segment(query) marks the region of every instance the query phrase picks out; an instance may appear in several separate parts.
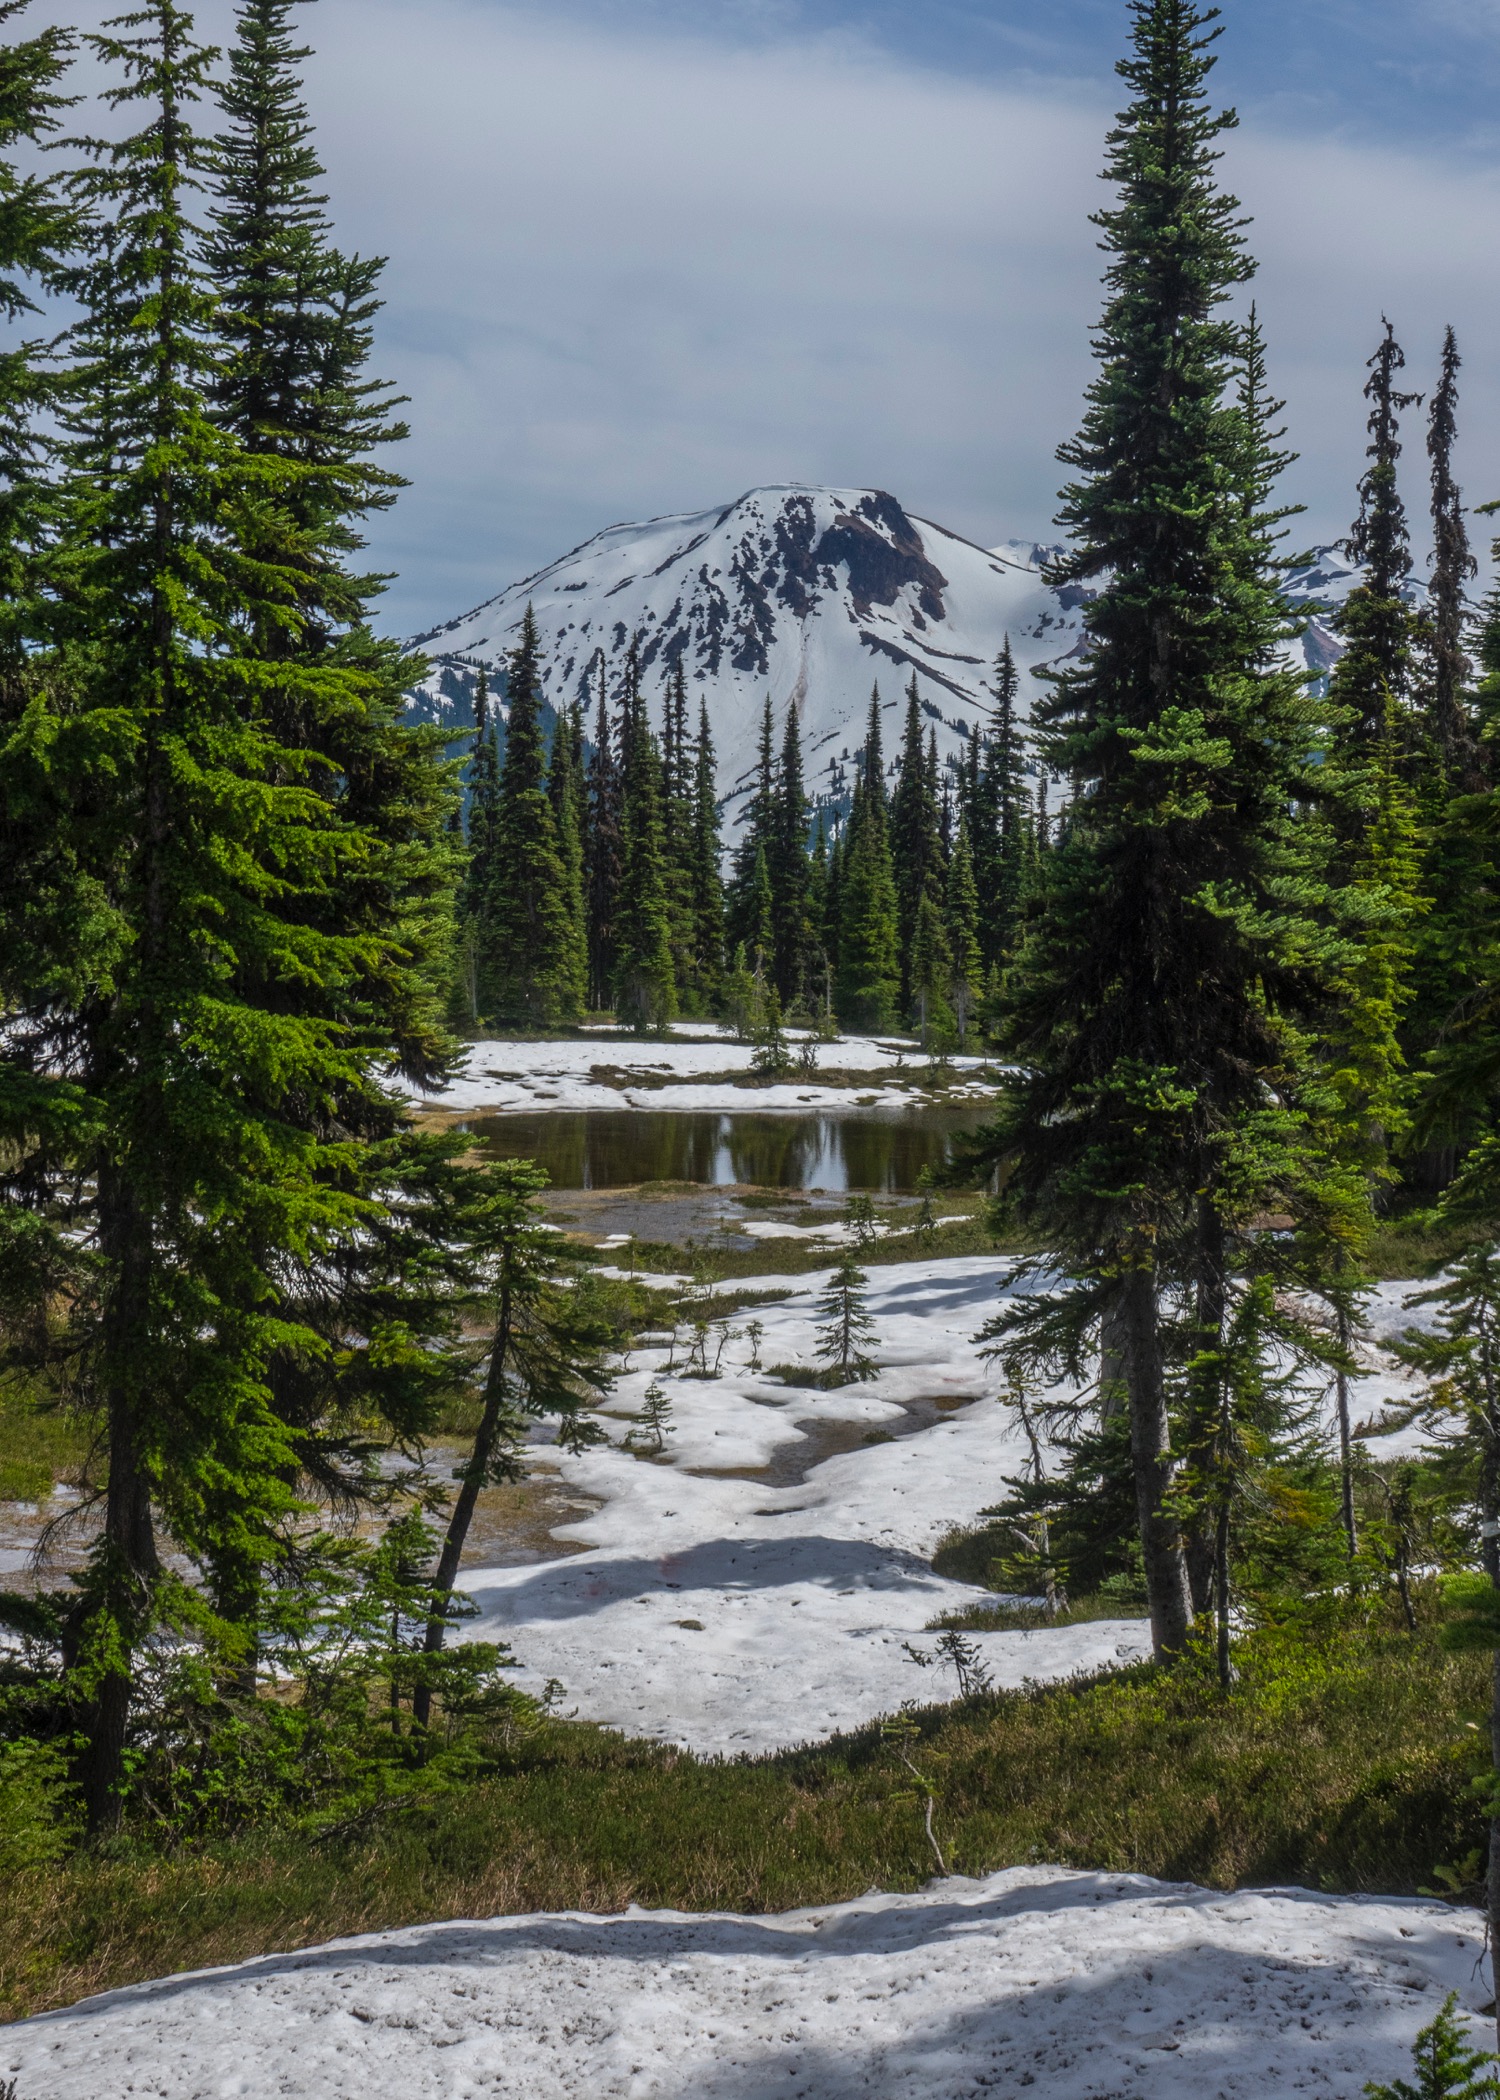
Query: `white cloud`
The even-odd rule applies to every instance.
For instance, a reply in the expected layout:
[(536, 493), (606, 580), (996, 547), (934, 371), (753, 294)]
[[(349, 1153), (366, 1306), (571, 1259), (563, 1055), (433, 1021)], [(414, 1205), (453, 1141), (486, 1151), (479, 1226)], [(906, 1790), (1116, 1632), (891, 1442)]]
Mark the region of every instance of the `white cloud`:
[[(320, 50), (309, 81), (343, 240), (391, 257), (379, 366), (412, 395), (411, 492), (379, 531), (378, 554), (402, 573), (390, 617), (408, 630), (449, 616), (612, 521), (725, 500), (758, 481), (872, 482), (980, 541), (1048, 528), (1059, 476), (1053, 452), (1078, 423), (1101, 265), (1087, 214), (1106, 200), (1097, 177), (1110, 101), (915, 72), (847, 41), (775, 39), (740, 47), (619, 27), (560, 23), (489, 0), (324, 0), (301, 19)], [(1476, 501), (1500, 492), (1500, 294), (1494, 271), (1497, 183), (1487, 171), (1246, 130), (1228, 143), (1227, 174), (1256, 218), (1260, 300), (1300, 465), (1293, 491), (1311, 505), (1307, 538), (1346, 530), (1363, 446), (1362, 365), (1389, 310), (1423, 385), (1445, 320), (1458, 325), (1467, 355), (1464, 476)], [(1408, 427), (1412, 497), (1420, 503), (1421, 428)], [(202, 19), (213, 35), (228, 28), (227, 0), (212, 0)]]

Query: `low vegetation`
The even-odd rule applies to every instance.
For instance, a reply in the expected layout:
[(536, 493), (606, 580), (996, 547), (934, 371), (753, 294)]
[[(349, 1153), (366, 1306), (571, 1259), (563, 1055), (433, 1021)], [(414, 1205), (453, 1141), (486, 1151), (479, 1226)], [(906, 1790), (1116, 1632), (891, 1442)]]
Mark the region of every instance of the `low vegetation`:
[[(256, 1831), (207, 1843), (171, 1844), (135, 1832), (14, 1876), (0, 1916), (0, 2018), (17, 2017), (138, 1979), (414, 1922), (542, 1909), (618, 1910), (627, 1904), (756, 1912), (853, 1898), (872, 1885), (913, 1890), (931, 1877), (931, 1854), (902, 1769), (876, 1727), (824, 1746), (753, 1762), (708, 1761), (541, 1716), (531, 1726), (493, 1729), (472, 1783), (368, 1827), (310, 1843), (305, 1833)], [(1482, 1766), (1488, 1658), (1444, 1654), (1431, 1633), (1432, 1601), (1424, 1596), (1421, 1631), (1408, 1636), (1378, 1608), (1369, 1623), (1355, 1611), (1318, 1639), (1265, 1632), (1241, 1645), (1236, 1686), (1219, 1690), (1210, 1660), (1024, 1693), (988, 1696), (920, 1713), (924, 1768), (938, 1775), (937, 1827), (953, 1870), (972, 1875), (1037, 1861), (1222, 1886), (1287, 1882), (1330, 1891), (1469, 1893), (1487, 1827), (1475, 1780)]]

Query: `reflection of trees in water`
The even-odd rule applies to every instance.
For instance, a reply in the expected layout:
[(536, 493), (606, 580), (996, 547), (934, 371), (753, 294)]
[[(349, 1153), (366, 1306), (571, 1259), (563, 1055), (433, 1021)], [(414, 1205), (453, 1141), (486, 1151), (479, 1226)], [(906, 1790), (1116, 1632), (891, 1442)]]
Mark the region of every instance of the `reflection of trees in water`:
[(489, 1117), (471, 1126), (492, 1156), (529, 1158), (542, 1165), (556, 1188), (605, 1189), (655, 1181), (681, 1181), (710, 1186), (736, 1182), (759, 1187), (849, 1189), (883, 1193), (914, 1192), (923, 1169), (946, 1160), (954, 1133), (983, 1119), (978, 1114), (924, 1109), (898, 1116), (791, 1116), (611, 1111)]

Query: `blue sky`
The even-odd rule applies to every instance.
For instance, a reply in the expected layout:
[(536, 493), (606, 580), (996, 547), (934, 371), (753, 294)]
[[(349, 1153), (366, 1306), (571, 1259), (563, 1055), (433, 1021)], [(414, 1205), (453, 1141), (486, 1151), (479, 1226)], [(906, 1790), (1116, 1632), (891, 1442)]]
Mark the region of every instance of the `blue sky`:
[[(386, 625), (413, 634), (466, 610), (613, 523), (728, 502), (750, 487), (791, 481), (888, 489), (910, 508), (984, 544), (1049, 535), (1060, 477), (1055, 450), (1077, 428), (1099, 300), (1098, 177), (1128, 19), (1124, 0), (317, 0), (300, 18), (317, 51), (307, 82), (341, 239), (389, 260), (377, 363), (410, 396), (409, 493), (373, 530), (374, 558), (395, 573)], [(1410, 384), (1429, 386), (1445, 322), (1454, 322), (1467, 360), (1458, 468), (1475, 503), (1500, 495), (1500, 0), (1228, 0), (1216, 90), (1245, 120), (1226, 150), (1225, 176), (1252, 215), (1258, 299), (1298, 461), (1283, 493), (1304, 504), (1303, 546), (1347, 533), (1364, 449), (1363, 365), (1389, 312), (1408, 351)], [(97, 21), (120, 0), (33, 0), (32, 16)], [(1422, 432), (1407, 428), (1407, 493), (1422, 541)], [(233, 0), (197, 0), (201, 28), (218, 39), (232, 27)]]
[[(1487, 152), (1500, 143), (1500, 7), (1495, 0), (1227, 0), (1223, 13), (1226, 96), (1249, 118), (1293, 129), (1333, 130), (1352, 139), (1398, 141), (1459, 152)], [(548, 0), (549, 9), (616, 26), (649, 24), (750, 44), (799, 35), (840, 35), (863, 40), (908, 63), (968, 78), (1106, 81), (1118, 51), (1125, 11), (1121, 0)]]

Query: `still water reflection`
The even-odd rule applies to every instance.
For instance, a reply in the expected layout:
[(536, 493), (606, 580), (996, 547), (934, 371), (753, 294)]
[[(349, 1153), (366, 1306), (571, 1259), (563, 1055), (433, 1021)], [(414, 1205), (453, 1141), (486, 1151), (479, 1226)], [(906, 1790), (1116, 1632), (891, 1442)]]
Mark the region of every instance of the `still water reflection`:
[(915, 1189), (922, 1169), (947, 1161), (955, 1134), (985, 1121), (984, 1109), (949, 1110), (924, 1108), (880, 1113), (805, 1116), (614, 1111), (514, 1115), (477, 1119), (468, 1126), (494, 1156), (531, 1158), (543, 1167), (556, 1188), (607, 1189), (668, 1180), (711, 1185), (907, 1193)]

